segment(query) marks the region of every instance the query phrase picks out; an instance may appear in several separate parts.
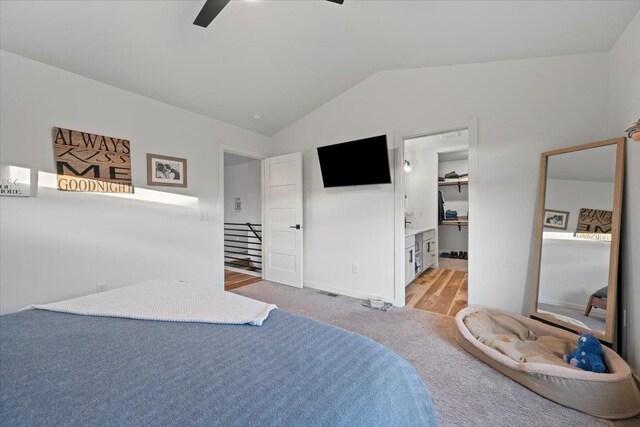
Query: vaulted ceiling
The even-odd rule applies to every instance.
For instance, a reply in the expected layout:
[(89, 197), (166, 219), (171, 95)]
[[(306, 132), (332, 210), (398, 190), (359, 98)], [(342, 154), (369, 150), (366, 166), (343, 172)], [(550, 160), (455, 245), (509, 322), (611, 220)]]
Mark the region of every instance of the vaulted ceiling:
[[(233, 0), (206, 30), (191, 24), (205, 1), (3, 1), (0, 6), (0, 48), (11, 52), (266, 135), (272, 135), (372, 74), (384, 70), (434, 66), (608, 51), (640, 8), (640, 1), (449, 1), (345, 0), (343, 6), (322, 0)], [(252, 118), (257, 112), (263, 116), (259, 121)]]

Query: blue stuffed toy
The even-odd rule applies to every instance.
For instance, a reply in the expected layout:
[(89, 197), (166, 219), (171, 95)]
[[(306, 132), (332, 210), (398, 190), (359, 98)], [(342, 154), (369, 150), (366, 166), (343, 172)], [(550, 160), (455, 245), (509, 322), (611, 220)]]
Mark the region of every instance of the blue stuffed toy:
[(580, 333), (578, 340), (578, 347), (569, 354), (563, 357), (564, 361), (569, 363), (573, 366), (581, 369), (598, 373), (604, 373), (606, 369), (602, 356), (603, 352), (601, 343), (592, 334)]

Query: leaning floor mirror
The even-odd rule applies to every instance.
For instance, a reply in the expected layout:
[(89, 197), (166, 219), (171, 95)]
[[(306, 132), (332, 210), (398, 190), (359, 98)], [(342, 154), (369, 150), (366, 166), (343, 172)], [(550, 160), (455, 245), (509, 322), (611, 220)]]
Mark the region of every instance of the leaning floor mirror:
[(604, 342), (612, 343), (615, 329), (617, 282), (624, 169), (625, 139), (620, 138), (542, 153), (536, 225), (536, 241), (533, 266), (531, 316), (576, 332), (590, 332)]

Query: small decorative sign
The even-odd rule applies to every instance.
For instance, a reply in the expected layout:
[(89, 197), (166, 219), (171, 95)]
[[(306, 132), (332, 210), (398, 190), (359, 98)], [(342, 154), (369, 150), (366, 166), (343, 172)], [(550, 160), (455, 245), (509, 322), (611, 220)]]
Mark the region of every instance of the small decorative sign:
[(26, 168), (4, 165), (0, 167), (0, 196), (25, 197), (29, 197), (31, 192), (30, 179), (30, 168)]
[(575, 237), (596, 240), (611, 241), (612, 221), (613, 211), (600, 210), (583, 208), (580, 211)]
[(104, 136), (62, 128), (54, 127), (52, 131), (58, 190), (64, 191), (83, 192), (133, 193), (131, 174), (130, 141), (124, 139)]

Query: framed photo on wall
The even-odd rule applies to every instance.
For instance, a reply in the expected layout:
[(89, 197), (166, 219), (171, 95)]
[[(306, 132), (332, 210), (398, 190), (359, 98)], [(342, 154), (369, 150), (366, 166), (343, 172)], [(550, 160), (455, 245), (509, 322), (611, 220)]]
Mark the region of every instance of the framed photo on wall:
[(558, 229), (563, 230), (567, 230), (568, 225), (569, 211), (561, 211), (555, 210), (545, 209), (544, 213), (543, 222), (544, 227)]
[(182, 158), (147, 153), (147, 184), (151, 186), (160, 186), (187, 187), (187, 160)]

